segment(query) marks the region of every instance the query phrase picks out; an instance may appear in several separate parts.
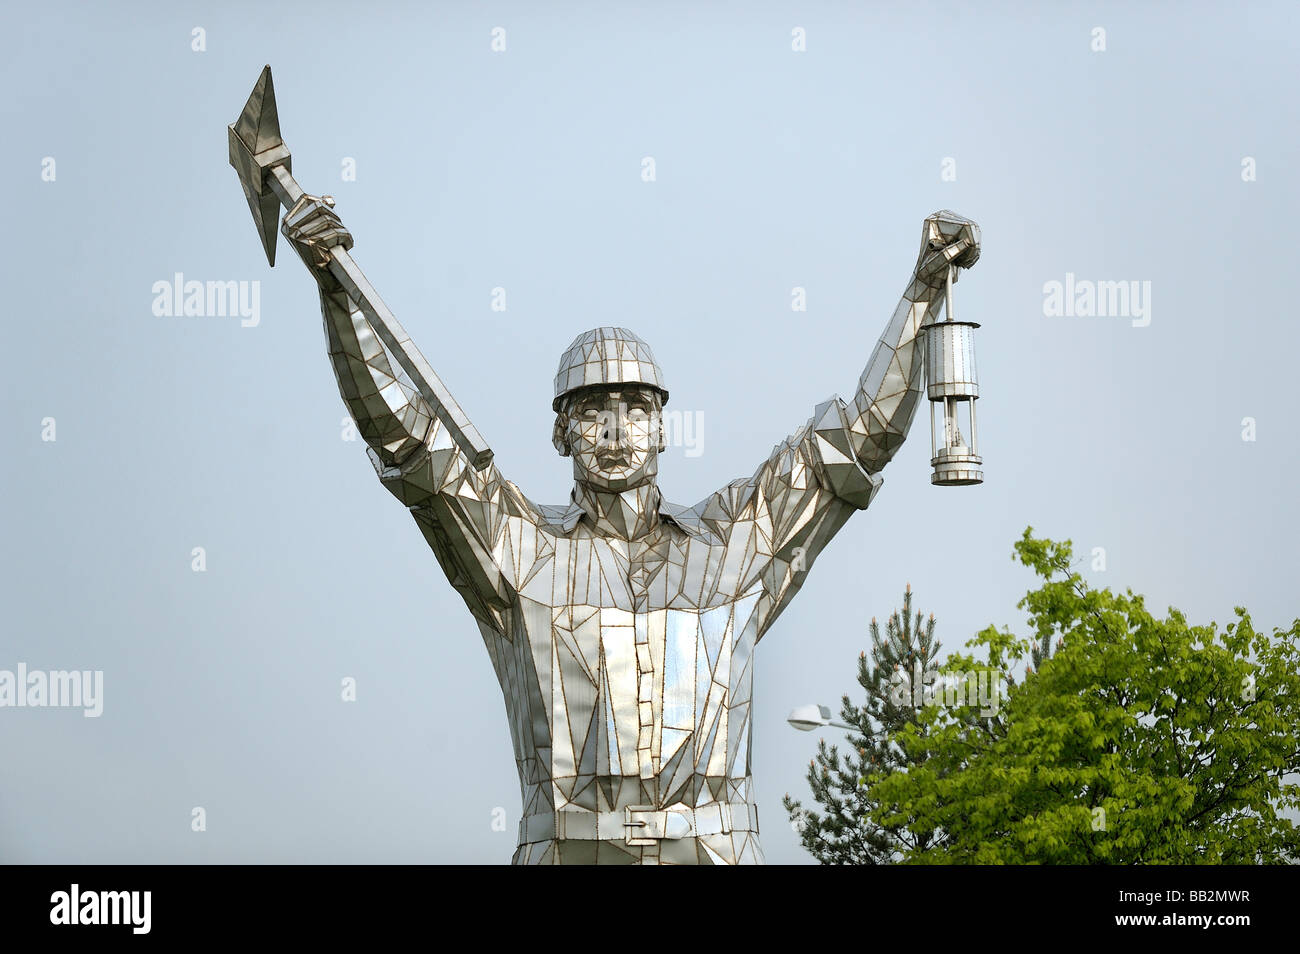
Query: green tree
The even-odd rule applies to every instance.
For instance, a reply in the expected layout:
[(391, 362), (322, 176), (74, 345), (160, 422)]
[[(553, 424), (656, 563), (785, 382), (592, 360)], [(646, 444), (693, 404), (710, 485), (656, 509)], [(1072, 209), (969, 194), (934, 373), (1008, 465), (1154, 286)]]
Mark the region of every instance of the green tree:
[(863, 706), (855, 706), (847, 695), (842, 697), (841, 720), (859, 730), (849, 735), (850, 752), (841, 758), (838, 747), (819, 739), (816, 757), (810, 763), (807, 776), (813, 798), (824, 808), (822, 813), (806, 810), (787, 794), (782, 801), (804, 847), (823, 864), (889, 864), (907, 850), (927, 847), (928, 833), (914, 833), (905, 826), (884, 827), (873, 822), (870, 780), (907, 766), (911, 760), (900, 744), (891, 738), (921, 711), (912, 704), (912, 685), (918, 674), (933, 669), (940, 645), (934, 638), (935, 621), (932, 613), (926, 623), (918, 611), (913, 621), (911, 584), (906, 587), (901, 614), (896, 609), (887, 621), (883, 637), (875, 617), (870, 622), (871, 658), (864, 652), (859, 656), (857, 680), (867, 696)]
[[(1164, 620), (1149, 613), (1141, 596), (1090, 589), (1072, 568), (1071, 544), (1033, 538), (1028, 527), (1013, 554), (1044, 581), (1021, 601), (1035, 636), (1025, 641), (989, 626), (966, 645), (983, 648), (1008, 683), (1007, 697), (993, 719), (971, 718), (971, 707), (927, 707), (892, 734), (910, 763), (903, 769), (868, 777), (870, 816), (859, 821), (863, 832), (928, 832), (928, 840), (908, 846), (901, 860), (914, 863), (1225, 864), (1294, 863), (1300, 859), (1300, 829), (1281, 812), (1300, 809), (1300, 620), (1270, 636), (1255, 630), (1246, 609), (1235, 608), (1236, 620), (1225, 627), (1190, 625), (1176, 608)], [(954, 656), (941, 668), (966, 671), (977, 665), (969, 656)], [(1020, 684), (1013, 681), (1011, 668), (1031, 653), (1031, 664)]]

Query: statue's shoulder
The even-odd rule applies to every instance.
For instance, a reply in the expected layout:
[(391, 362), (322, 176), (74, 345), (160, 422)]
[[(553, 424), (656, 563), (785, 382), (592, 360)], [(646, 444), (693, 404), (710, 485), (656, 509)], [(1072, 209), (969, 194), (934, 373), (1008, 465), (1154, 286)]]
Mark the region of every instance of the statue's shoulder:
[(758, 482), (757, 476), (745, 477), (735, 479), (696, 505), (692, 510), (705, 526), (720, 529), (748, 516), (752, 510)]
[(564, 508), (538, 504), (530, 498), (512, 481), (502, 476), (499, 485), (508, 503), (506, 510), (508, 515), (541, 528), (548, 528), (558, 515)]
[(697, 534), (708, 529), (701, 524), (700, 515), (696, 509), (673, 503), (665, 500), (661, 500), (659, 510), (660, 514), (670, 519), (688, 532)]
[(688, 535), (705, 543), (721, 543), (725, 537), (725, 522), (720, 523), (717, 519), (710, 519), (706, 511), (708, 500), (693, 507), (687, 507), (662, 500), (658, 509), (661, 516), (675, 525)]
[(578, 505), (570, 503), (558, 505), (536, 505), (539, 527), (543, 530), (557, 536), (568, 534), (582, 517), (582, 510)]

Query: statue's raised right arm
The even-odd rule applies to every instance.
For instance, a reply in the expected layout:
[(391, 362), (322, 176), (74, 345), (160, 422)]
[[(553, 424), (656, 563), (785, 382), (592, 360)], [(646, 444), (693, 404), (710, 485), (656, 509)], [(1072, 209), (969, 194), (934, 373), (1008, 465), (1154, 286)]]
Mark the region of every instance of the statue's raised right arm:
[(362, 312), (328, 268), (328, 249), (337, 245), (350, 250), (354, 241), (332, 208), (317, 196), (304, 195), (285, 216), (282, 230), (319, 285), (323, 318), (330, 357), (342, 396), (362, 437), (386, 467), (400, 464), (426, 441), (433, 419), (432, 409), (414, 387), (403, 381), (392, 366), (380, 340)]
[(352, 237), (332, 208), (320, 197), (305, 195), (286, 213), (282, 230), (319, 285), (322, 311), (330, 358), (340, 390), (383, 484), (408, 507), (449, 579), (476, 617), (496, 630), (504, 626), (499, 612), (507, 605), (510, 584), (498, 563), (508, 514), (531, 509), (531, 505), (500, 474), (494, 462), (477, 470), (419, 391), (394, 366), (384, 346), (365, 315), (329, 269), (330, 247), (352, 248)]

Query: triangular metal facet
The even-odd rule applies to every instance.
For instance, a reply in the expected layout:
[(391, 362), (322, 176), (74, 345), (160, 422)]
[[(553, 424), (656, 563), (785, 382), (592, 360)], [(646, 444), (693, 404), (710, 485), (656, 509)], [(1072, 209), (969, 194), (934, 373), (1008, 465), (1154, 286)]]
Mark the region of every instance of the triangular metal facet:
[(235, 125), (235, 131), (251, 152), (255, 154), (282, 144), (270, 65), (264, 68)]
[(256, 195), (249, 189), (248, 185), (240, 181), (260, 237), (270, 266), (274, 267), (278, 233), (277, 229), (280, 207), (278, 199), (272, 191), (262, 195)]

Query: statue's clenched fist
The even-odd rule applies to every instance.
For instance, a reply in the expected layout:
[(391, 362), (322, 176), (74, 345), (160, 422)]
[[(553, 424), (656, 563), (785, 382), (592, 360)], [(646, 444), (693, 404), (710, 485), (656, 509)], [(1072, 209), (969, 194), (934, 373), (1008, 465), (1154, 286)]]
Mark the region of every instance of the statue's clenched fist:
[(978, 261), (980, 254), (980, 228), (974, 221), (947, 210), (941, 210), (926, 218), (923, 227), (922, 244), (916, 268), (916, 278), (932, 288), (942, 288), (945, 284), (948, 268), (953, 265), (963, 268), (970, 268)]
[(352, 247), (353, 239), (333, 209), (333, 199), (329, 196), (315, 196), (304, 194), (285, 215), (282, 226), (282, 233), (288, 239), (305, 263), (315, 271), (325, 271), (330, 260), (329, 248), (341, 246), (346, 250)]

